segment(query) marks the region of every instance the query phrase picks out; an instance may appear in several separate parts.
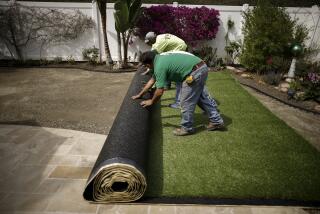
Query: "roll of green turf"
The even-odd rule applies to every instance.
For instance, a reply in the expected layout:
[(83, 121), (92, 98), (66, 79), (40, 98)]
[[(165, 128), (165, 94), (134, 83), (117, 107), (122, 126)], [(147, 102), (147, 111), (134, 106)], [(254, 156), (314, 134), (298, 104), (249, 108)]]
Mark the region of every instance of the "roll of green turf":
[[(141, 74), (137, 72), (134, 77), (117, 115), (104, 145), (99, 155), (87, 182), (83, 195), (85, 199), (91, 201), (99, 203), (124, 202), (130, 202), (135, 201), (141, 198), (146, 190), (147, 185), (145, 169), (146, 169), (147, 150), (149, 129), (150, 109), (141, 107), (140, 104), (141, 100), (132, 100), (131, 97), (139, 92), (145, 83), (148, 81), (149, 77)], [(150, 98), (150, 93), (143, 98)]]

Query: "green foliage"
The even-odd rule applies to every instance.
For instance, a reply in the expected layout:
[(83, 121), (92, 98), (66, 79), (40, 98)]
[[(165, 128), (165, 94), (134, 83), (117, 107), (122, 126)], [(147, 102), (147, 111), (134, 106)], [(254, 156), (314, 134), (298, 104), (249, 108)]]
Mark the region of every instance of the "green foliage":
[(50, 63), (50, 61), (46, 58), (42, 58), (39, 60), (39, 64), (42, 65), (49, 65)]
[(240, 42), (234, 41), (233, 42), (229, 42), (229, 45), (225, 46), (225, 51), (227, 52), (229, 59), (230, 57), (231, 63), (232, 64), (234, 64), (235, 60), (239, 57), (241, 49), (241, 45)]
[(234, 28), (234, 21), (233, 21), (229, 18), (227, 22), (227, 31), (225, 37), (225, 41), (226, 45), (225, 48), (224, 48), (227, 54), (226, 60), (227, 64), (234, 64), (235, 61), (239, 56), (241, 48), (241, 44), (240, 41), (230, 41), (229, 36), (230, 31)]
[(67, 63), (71, 64), (75, 64), (75, 60), (73, 56), (71, 55), (66, 58)]
[(295, 91), (297, 91), (301, 90), (302, 87), (299, 81), (293, 81), (289, 83), (289, 88)]
[(259, 72), (263, 72), (267, 71), (268, 66), (267, 62), (269, 58), (280, 57), (280, 58), (291, 57), (288, 48), (290, 48), (292, 43), (303, 43), (307, 35), (307, 29), (302, 25), (298, 25), (296, 21), (291, 19), (288, 13), (284, 9), (271, 4), (269, 1), (259, 1), (257, 6), (253, 9), (243, 13), (245, 21), (243, 32), (244, 36), (244, 44), (242, 53), (240, 57), (241, 63), (251, 70)]
[(115, 21), (115, 25), (116, 31), (124, 33), (122, 32), (124, 32), (129, 29), (129, 10), (127, 5), (127, 1), (123, 0), (118, 0), (114, 5), (115, 12), (114, 13)]
[(306, 39), (308, 38), (308, 31), (307, 27), (302, 24), (297, 24), (294, 26), (294, 30), (293, 43), (296, 44), (303, 44)]
[(90, 48), (83, 49), (82, 54), (84, 59), (89, 61), (90, 64), (97, 64), (99, 57), (99, 49), (93, 46), (94, 47)]
[(273, 71), (274, 72), (269, 72), (263, 75), (262, 76), (262, 80), (266, 83), (270, 85), (278, 86), (281, 81), (282, 77), (283, 76), (279, 73), (277, 73)]
[(219, 59), (221, 58), (217, 58), (217, 48), (213, 48), (209, 46), (201, 46), (200, 48), (194, 49), (193, 48), (192, 53), (205, 61), (208, 66), (213, 67), (221, 67), (223, 62)]
[(53, 61), (55, 64), (59, 64), (63, 62), (63, 58), (59, 56), (58, 56), (54, 58)]
[(131, 28), (133, 28), (142, 9), (141, 8), (141, 0), (119, 0), (115, 2), (114, 7), (115, 11), (114, 13), (115, 21), (115, 25), (116, 31), (123, 33), (130, 29)]
[(283, 74), (287, 73), (290, 67), (291, 63), (291, 58), (280, 56), (271, 57), (272, 61), (269, 66), (267, 71), (272, 71)]
[[(124, 47), (123, 61), (123, 67), (126, 67), (127, 62), (127, 58), (128, 44), (136, 22), (142, 10), (141, 7), (142, 3), (141, 0), (117, 0), (114, 5), (115, 10), (114, 14), (115, 22), (115, 28), (119, 35), (120, 32), (121, 34), (122, 39), (122, 43)], [(118, 41), (120, 48), (121, 46), (120, 35), (119, 37), (118, 35)]]

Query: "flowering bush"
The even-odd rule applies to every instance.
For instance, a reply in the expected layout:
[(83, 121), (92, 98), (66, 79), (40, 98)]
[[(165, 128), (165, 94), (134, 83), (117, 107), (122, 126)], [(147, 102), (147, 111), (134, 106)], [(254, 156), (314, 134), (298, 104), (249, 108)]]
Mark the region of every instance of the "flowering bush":
[(189, 8), (184, 6), (178, 7), (174, 7), (166, 5), (161, 5), (157, 6), (152, 6), (148, 8), (144, 8), (143, 12), (136, 25), (139, 29), (138, 34), (143, 39), (147, 32), (153, 31), (157, 34), (168, 33), (174, 34), (184, 40), (188, 45), (192, 45), (195, 41), (202, 40), (210, 40), (215, 38), (218, 31), (219, 24), (219, 13), (217, 10), (204, 7)]
[(320, 75), (316, 73), (312, 72), (308, 73), (308, 77), (307, 75), (309, 82), (310, 80), (312, 84), (318, 84), (320, 81)]
[(303, 91), (305, 92), (304, 99), (313, 99), (319, 101), (320, 101), (320, 62), (314, 62), (314, 63), (303, 61), (297, 63), (296, 72), (296, 74), (302, 87), (303, 87)]

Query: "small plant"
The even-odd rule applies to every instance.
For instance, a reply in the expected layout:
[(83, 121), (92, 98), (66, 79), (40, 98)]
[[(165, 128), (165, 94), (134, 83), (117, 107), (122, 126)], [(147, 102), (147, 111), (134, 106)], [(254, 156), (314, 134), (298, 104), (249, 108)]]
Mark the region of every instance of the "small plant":
[(50, 64), (50, 61), (46, 58), (41, 58), (39, 62), (40, 65), (46, 65)]
[(67, 57), (66, 60), (68, 64), (75, 64), (75, 60), (73, 56), (71, 55)]
[(236, 59), (238, 58), (240, 53), (241, 47), (241, 42), (235, 41), (230, 41), (229, 36), (230, 31), (233, 30), (234, 26), (234, 20), (233, 22), (229, 16), (227, 24), (227, 31), (225, 37), (225, 50), (227, 54), (226, 61), (227, 64), (234, 64)]
[(228, 44), (225, 48), (226, 53), (227, 51), (228, 57), (229, 59), (226, 61), (230, 61), (231, 64), (234, 64), (237, 58), (239, 57), (241, 48), (241, 43), (236, 41), (232, 41), (234, 42), (229, 42), (229, 46)]
[(89, 48), (83, 49), (82, 54), (84, 59), (89, 61), (90, 64), (96, 64), (98, 63), (99, 55), (99, 49), (94, 46), (91, 48)]
[(208, 66), (213, 67), (217, 66), (219, 62), (218, 63), (217, 53), (216, 55), (217, 49), (218, 48), (213, 48), (209, 46), (203, 46), (201, 47), (193, 50), (192, 53), (197, 56), (204, 60)]
[(300, 82), (296, 81), (293, 81), (289, 83), (289, 88), (295, 91), (299, 91), (301, 89), (301, 85)]
[(21, 63), (25, 66), (39, 66), (39, 61), (38, 60), (30, 59), (26, 59), (28, 60), (25, 60)]
[(290, 67), (291, 63), (291, 59), (284, 57), (275, 56), (271, 58), (272, 62), (271, 64), (271, 68), (278, 73), (285, 74), (287, 73)]
[(268, 83), (266, 84), (277, 86), (281, 82), (282, 76), (280, 73), (276, 73), (274, 70), (273, 72), (269, 72), (263, 75), (262, 74), (262, 78), (263, 82)]
[(53, 59), (54, 64), (58, 64), (62, 63), (63, 59), (64, 58), (58, 56)]

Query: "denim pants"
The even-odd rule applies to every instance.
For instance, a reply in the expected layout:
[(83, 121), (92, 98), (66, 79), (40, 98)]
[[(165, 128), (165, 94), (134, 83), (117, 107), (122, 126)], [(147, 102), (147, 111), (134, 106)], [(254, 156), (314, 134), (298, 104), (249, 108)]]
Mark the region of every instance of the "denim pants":
[(176, 103), (180, 105), (180, 95), (182, 84), (181, 82), (176, 82), (176, 88), (175, 103)]
[(191, 73), (193, 77), (193, 81), (190, 85), (184, 81), (182, 84), (181, 92), (180, 94), (181, 110), (182, 114), (181, 127), (187, 131), (193, 131), (193, 118), (195, 109), (197, 104), (206, 112), (209, 118), (209, 121), (215, 124), (220, 124), (224, 122), (220, 115), (217, 109), (217, 105), (214, 99), (209, 95), (208, 91), (205, 86), (205, 84), (208, 74), (208, 68), (205, 64), (199, 68)]

